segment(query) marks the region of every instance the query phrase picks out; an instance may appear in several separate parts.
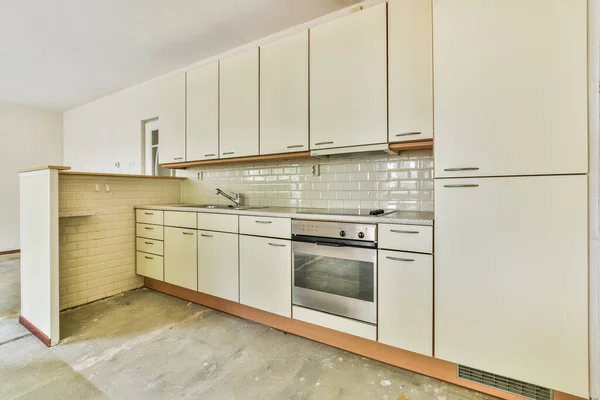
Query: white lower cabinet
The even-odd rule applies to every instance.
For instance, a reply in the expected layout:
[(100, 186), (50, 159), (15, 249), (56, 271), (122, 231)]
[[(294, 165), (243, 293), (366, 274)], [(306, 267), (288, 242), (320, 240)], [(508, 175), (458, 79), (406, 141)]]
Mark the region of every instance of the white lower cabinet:
[(208, 231), (199, 230), (198, 233), (198, 291), (235, 302), (239, 302), (238, 269), (238, 234)]
[(285, 240), (239, 235), (240, 271), (240, 303), (252, 307), (291, 318), (291, 241)]
[(429, 255), (394, 251), (379, 250), (378, 255), (379, 270), (378, 275), (378, 342), (429, 356), (433, 356), (433, 256)]
[(587, 175), (564, 176), (449, 179), (435, 179), (435, 356), (439, 358), (537, 385), (588, 398), (588, 224)]
[(158, 255), (150, 254), (138, 251), (136, 254), (136, 273), (139, 275), (162, 281), (164, 280), (163, 257)]
[(164, 227), (164, 277), (165, 282), (197, 291), (197, 231), (191, 229), (187, 229), (170, 227)]

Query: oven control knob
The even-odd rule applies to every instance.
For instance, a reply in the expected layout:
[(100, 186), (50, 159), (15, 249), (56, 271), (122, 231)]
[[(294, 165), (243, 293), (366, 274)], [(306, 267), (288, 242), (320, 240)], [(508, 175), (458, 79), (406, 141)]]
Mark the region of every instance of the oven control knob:
[(343, 230), (341, 230), (339, 234), (341, 237), (345, 237), (346, 236), (346, 232)]
[(359, 238), (361, 239), (365, 237), (365, 236), (364, 232), (359, 232), (358, 235)]

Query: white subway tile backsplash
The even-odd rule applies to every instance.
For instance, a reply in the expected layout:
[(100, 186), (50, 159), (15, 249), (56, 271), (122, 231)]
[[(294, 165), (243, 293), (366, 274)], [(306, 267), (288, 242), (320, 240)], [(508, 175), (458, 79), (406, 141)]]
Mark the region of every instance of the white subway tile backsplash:
[[(214, 195), (214, 189), (218, 187), (226, 191), (239, 192), (247, 204), (281, 207), (352, 208), (373, 208), (433, 211), (433, 156), (431, 150), (420, 150), (402, 153), (397, 156), (363, 156), (357, 155), (350, 158), (310, 158), (298, 160), (282, 160), (200, 167), (191, 169), (192, 173), (196, 171), (203, 171), (203, 181), (190, 179), (182, 183), (182, 200), (186, 203), (229, 203), (224, 197)], [(320, 165), (320, 176), (312, 176), (312, 167), (315, 163)]]

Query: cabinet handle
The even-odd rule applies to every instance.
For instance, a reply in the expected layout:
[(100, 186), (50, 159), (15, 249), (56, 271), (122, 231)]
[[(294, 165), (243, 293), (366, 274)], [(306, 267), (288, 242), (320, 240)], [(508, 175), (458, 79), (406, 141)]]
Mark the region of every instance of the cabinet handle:
[(154, 215), (154, 213), (149, 212), (145, 212), (145, 215)]
[(448, 172), (455, 171), (475, 171), (481, 169), (478, 167), (458, 167), (456, 168), (445, 168), (444, 171), (450, 171)]
[(423, 132), (407, 132), (405, 133), (401, 133), (395, 134), (396, 137), (409, 136), (414, 135), (418, 135), (422, 133)]
[(261, 224), (270, 224), (273, 222), (271, 221), (261, 221), (257, 220), (254, 222)]
[(143, 242), (148, 245), (152, 245), (155, 243), (151, 242)]
[(183, 160), (183, 157), (175, 157), (174, 160)]
[(303, 145), (291, 145), (286, 147), (289, 149), (296, 148), (301, 148), (305, 146)]
[(447, 185), (444, 185), (444, 187), (449, 188), (472, 188), (479, 187), (479, 185), (477, 184), (451, 184)]
[(154, 258), (149, 256), (145, 256), (146, 259), (154, 259)]
[(201, 234), (202, 237), (206, 237), (211, 238), (213, 237), (213, 235), (203, 234)]
[(144, 229), (149, 230), (154, 230), (154, 228), (152, 227), (144, 227)]
[(271, 246), (278, 247), (286, 247), (286, 245), (282, 244), (273, 243), (269, 242), (268, 244)]
[(319, 145), (334, 144), (334, 142), (332, 141), (328, 141), (324, 142), (319, 142), (315, 143), (315, 145)]
[(236, 152), (224, 152), (221, 154), (226, 155), (236, 154), (234, 153)]
[(211, 153), (209, 154), (205, 154), (205, 157), (209, 157), (217, 155), (215, 153)]
[(393, 229), (389, 231), (395, 233), (412, 234), (418, 234), (419, 232), (420, 231), (415, 231), (399, 230), (395, 230)]
[(407, 262), (414, 262), (415, 260), (413, 259), (403, 258), (388, 256), (386, 256), (386, 258), (394, 261)]
[(193, 235), (193, 233), (191, 232), (182, 232), (182, 234), (187, 235)]

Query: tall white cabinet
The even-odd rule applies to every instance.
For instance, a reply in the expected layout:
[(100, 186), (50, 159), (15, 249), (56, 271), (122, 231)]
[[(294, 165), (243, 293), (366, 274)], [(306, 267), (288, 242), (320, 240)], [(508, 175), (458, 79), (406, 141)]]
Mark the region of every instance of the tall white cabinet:
[(558, 0), (550, 2), (543, 0), (436, 0), (434, 4), (435, 114), (435, 177), (528, 175), (576, 173), (587, 173), (587, 0)]
[(186, 100), (185, 96), (186, 90), (186, 76), (185, 71), (167, 76), (162, 81), (160, 86), (159, 127), (159, 163), (162, 164), (178, 162), (184, 162), (186, 156), (185, 152), (186, 148), (185, 142), (186, 138)]
[(381, 143), (387, 143), (387, 66), (386, 33), (386, 2), (379, 4), (326, 23), (310, 28), (310, 138), (311, 150)]
[(220, 158), (226, 158), (259, 155), (259, 48), (253, 48), (220, 61), (220, 97), (219, 101), (220, 107), (220, 133), (219, 142)]
[(187, 72), (186, 113), (186, 128), (187, 136), (186, 145), (187, 161), (194, 161), (218, 158), (219, 154), (218, 146), (219, 138), (219, 65), (217, 61)]
[(309, 150), (308, 139), (309, 135), (308, 116), (309, 111), (308, 94), (308, 30), (260, 46), (260, 154), (272, 154), (303, 151)]
[(388, 0), (388, 57), (389, 125), (389, 142), (411, 141), (416, 140), (429, 139), (433, 137), (433, 79), (432, 28), (432, 0)]

